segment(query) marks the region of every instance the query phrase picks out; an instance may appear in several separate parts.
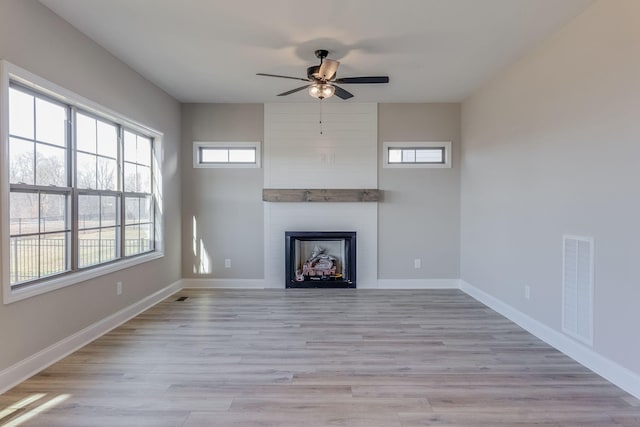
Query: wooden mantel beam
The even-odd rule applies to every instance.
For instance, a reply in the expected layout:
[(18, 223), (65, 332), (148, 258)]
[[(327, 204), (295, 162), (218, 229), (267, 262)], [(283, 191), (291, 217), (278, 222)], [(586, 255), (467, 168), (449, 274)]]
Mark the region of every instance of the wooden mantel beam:
[(376, 202), (381, 201), (382, 191), (377, 189), (268, 189), (266, 187), (263, 191), (263, 201), (270, 202)]

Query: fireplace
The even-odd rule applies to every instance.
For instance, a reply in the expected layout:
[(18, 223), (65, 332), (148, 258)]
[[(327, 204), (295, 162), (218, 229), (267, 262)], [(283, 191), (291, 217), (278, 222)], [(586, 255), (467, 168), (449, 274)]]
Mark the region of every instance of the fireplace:
[(286, 288), (356, 288), (356, 232), (286, 231), (285, 236), (285, 248)]

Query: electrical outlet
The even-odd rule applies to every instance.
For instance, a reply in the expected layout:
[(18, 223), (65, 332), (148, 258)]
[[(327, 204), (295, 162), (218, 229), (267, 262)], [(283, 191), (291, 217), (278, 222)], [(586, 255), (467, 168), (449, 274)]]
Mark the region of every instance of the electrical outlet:
[(421, 267), (421, 259), (417, 258), (418, 259), (414, 259), (414, 268), (416, 269), (420, 269)]
[(225, 268), (231, 268), (231, 259), (225, 259), (224, 264), (225, 264)]
[(524, 290), (525, 297), (526, 299), (530, 299), (530, 292), (531, 290), (529, 285), (525, 285)]
[(122, 282), (120, 281), (119, 280), (116, 284), (116, 293), (117, 295), (121, 295), (122, 293)]

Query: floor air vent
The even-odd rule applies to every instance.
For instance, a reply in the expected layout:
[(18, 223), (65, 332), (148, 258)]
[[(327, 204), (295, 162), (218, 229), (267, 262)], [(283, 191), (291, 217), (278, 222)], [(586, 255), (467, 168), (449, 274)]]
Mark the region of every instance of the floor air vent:
[(565, 333), (589, 345), (593, 345), (593, 313), (594, 267), (593, 263), (594, 253), (594, 245), (593, 238), (576, 236), (563, 236), (563, 289), (562, 326)]

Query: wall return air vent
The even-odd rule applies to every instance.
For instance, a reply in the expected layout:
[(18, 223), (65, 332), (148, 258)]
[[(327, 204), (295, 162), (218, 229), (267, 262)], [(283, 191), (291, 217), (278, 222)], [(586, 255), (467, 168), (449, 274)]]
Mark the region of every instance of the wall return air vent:
[(589, 345), (593, 345), (594, 265), (594, 238), (564, 235), (563, 240), (563, 283), (562, 294), (563, 298), (562, 315), (562, 328), (565, 333)]

